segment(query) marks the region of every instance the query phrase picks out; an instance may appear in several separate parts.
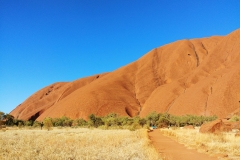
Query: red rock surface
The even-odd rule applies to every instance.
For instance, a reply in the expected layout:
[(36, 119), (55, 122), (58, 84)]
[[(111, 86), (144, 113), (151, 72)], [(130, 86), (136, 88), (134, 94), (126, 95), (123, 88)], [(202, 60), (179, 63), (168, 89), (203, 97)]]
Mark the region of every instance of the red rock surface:
[(217, 119), (217, 120), (204, 124), (202, 124), (199, 131), (202, 133), (215, 133), (220, 131), (223, 125), (223, 123), (221, 119)]
[(210, 133), (225, 132), (229, 132), (233, 130), (234, 129), (239, 129), (239, 126), (240, 122), (232, 122), (225, 119), (217, 119), (217, 120), (201, 125), (201, 127), (199, 131), (202, 133)]
[(182, 40), (154, 49), (136, 61), (113, 72), (80, 79), (72, 82), (64, 83), (56, 83), (42, 89), (34, 94), (13, 110), (10, 114), (20, 119), (33, 119), (42, 120), (46, 117), (56, 117), (67, 116), (73, 118), (87, 118), (89, 114), (93, 113), (97, 115), (102, 116), (112, 112), (127, 116), (134, 116), (136, 115), (145, 116), (153, 111), (162, 112), (166, 112), (177, 115), (189, 114), (202, 115), (216, 115), (221, 118), (225, 117), (240, 108), (240, 30), (237, 30), (226, 36), (215, 36), (206, 38), (187, 40)]

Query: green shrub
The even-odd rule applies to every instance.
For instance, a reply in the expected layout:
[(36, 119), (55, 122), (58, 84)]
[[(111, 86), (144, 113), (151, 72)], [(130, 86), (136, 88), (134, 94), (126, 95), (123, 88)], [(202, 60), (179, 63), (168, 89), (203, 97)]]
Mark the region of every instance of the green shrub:
[(156, 126), (157, 124), (158, 119), (159, 121), (160, 114), (156, 113), (156, 111), (155, 111), (151, 113), (150, 113), (146, 118), (148, 122), (149, 125), (152, 126)]
[(19, 121), (18, 124), (18, 128), (22, 128), (23, 126), (23, 122)]
[(41, 127), (41, 122), (35, 121), (34, 120), (33, 126), (34, 128)]
[(89, 119), (88, 124), (90, 127), (95, 127), (96, 128), (102, 125), (104, 125), (104, 123), (101, 118), (94, 115), (95, 114), (90, 114), (92, 115), (89, 115)]
[(52, 129), (53, 126), (52, 119), (48, 117), (49, 118), (45, 118), (43, 124), (44, 122), (44, 126), (48, 131)]
[(24, 121), (24, 126), (32, 126), (33, 125), (33, 121), (29, 120), (31, 121)]
[(230, 121), (235, 122), (240, 121), (240, 116), (236, 115), (235, 115), (231, 117), (230, 120)]
[(76, 126), (86, 126), (87, 125), (87, 121), (85, 121), (85, 120), (81, 118), (82, 119), (77, 119), (73, 121), (73, 125)]
[(140, 118), (138, 122), (140, 126), (141, 124), (142, 127), (143, 129), (143, 126), (147, 124), (147, 120), (144, 118)]

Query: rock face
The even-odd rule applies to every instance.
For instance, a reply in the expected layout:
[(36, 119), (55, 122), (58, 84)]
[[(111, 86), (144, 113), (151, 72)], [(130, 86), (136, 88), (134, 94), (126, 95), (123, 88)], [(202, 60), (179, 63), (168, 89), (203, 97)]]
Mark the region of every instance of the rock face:
[(202, 115), (216, 115), (219, 117), (225, 117), (240, 108), (240, 30), (237, 30), (226, 36), (215, 36), (208, 38), (186, 40), (182, 40), (154, 49), (136, 61), (130, 64), (112, 72), (93, 76), (66, 83), (56, 83), (42, 89), (31, 96), (20, 105), (15, 108), (10, 114), (17, 118), (22, 119), (42, 120), (46, 117), (56, 117), (67, 116), (71, 118), (87, 118), (90, 113), (102, 116), (112, 112), (125, 116), (134, 116), (139, 115), (143, 117), (153, 111), (162, 112), (166, 112), (177, 115), (189, 114)]

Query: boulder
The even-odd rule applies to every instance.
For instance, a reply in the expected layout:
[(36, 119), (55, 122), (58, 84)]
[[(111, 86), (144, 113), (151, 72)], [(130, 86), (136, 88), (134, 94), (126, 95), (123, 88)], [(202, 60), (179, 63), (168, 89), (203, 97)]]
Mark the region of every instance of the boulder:
[(240, 131), (240, 121), (236, 121), (238, 122), (227, 122), (227, 124), (231, 125), (231, 129), (239, 129)]
[(214, 133), (220, 131), (223, 124), (222, 120), (220, 119), (218, 119), (214, 121), (208, 123), (202, 124), (199, 131), (202, 133)]
[(217, 120), (204, 124), (201, 126), (200, 131), (202, 133), (208, 133), (225, 132), (229, 132), (233, 130), (231, 129), (239, 129), (240, 127), (240, 122), (231, 122), (225, 119), (217, 119)]
[(220, 131), (223, 132), (228, 132), (232, 131), (232, 127), (231, 123), (225, 123), (223, 122), (220, 128)]

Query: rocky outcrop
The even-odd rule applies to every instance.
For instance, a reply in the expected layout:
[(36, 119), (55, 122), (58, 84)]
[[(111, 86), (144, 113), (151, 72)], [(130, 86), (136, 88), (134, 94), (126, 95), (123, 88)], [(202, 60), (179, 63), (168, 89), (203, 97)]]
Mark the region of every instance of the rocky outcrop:
[(217, 119), (217, 120), (201, 125), (199, 132), (200, 131), (202, 133), (208, 133), (225, 132), (229, 132), (233, 130), (234, 129), (240, 129), (240, 121), (238, 122), (232, 122), (228, 120), (224, 119)]
[(220, 131), (223, 124), (222, 120), (220, 119), (217, 119), (217, 120), (201, 125), (199, 132), (200, 131), (202, 133), (214, 133)]
[(42, 89), (32, 95), (20, 105), (15, 108), (10, 114), (17, 118), (22, 119), (42, 120), (46, 117), (56, 117), (67, 116), (74, 119), (79, 118), (87, 119), (88, 115), (92, 113), (99, 116), (103, 116), (113, 112), (125, 116), (134, 116), (138, 115), (143, 117), (153, 111), (162, 112), (166, 112), (177, 115), (191, 114), (200, 115), (216, 115), (221, 118), (225, 117), (236, 110), (240, 108), (240, 30), (237, 30), (226, 36), (215, 36), (207, 38), (187, 40), (182, 40), (154, 49), (136, 61), (126, 66), (120, 68), (112, 72), (79, 79), (72, 82), (66, 82), (56, 83)]

